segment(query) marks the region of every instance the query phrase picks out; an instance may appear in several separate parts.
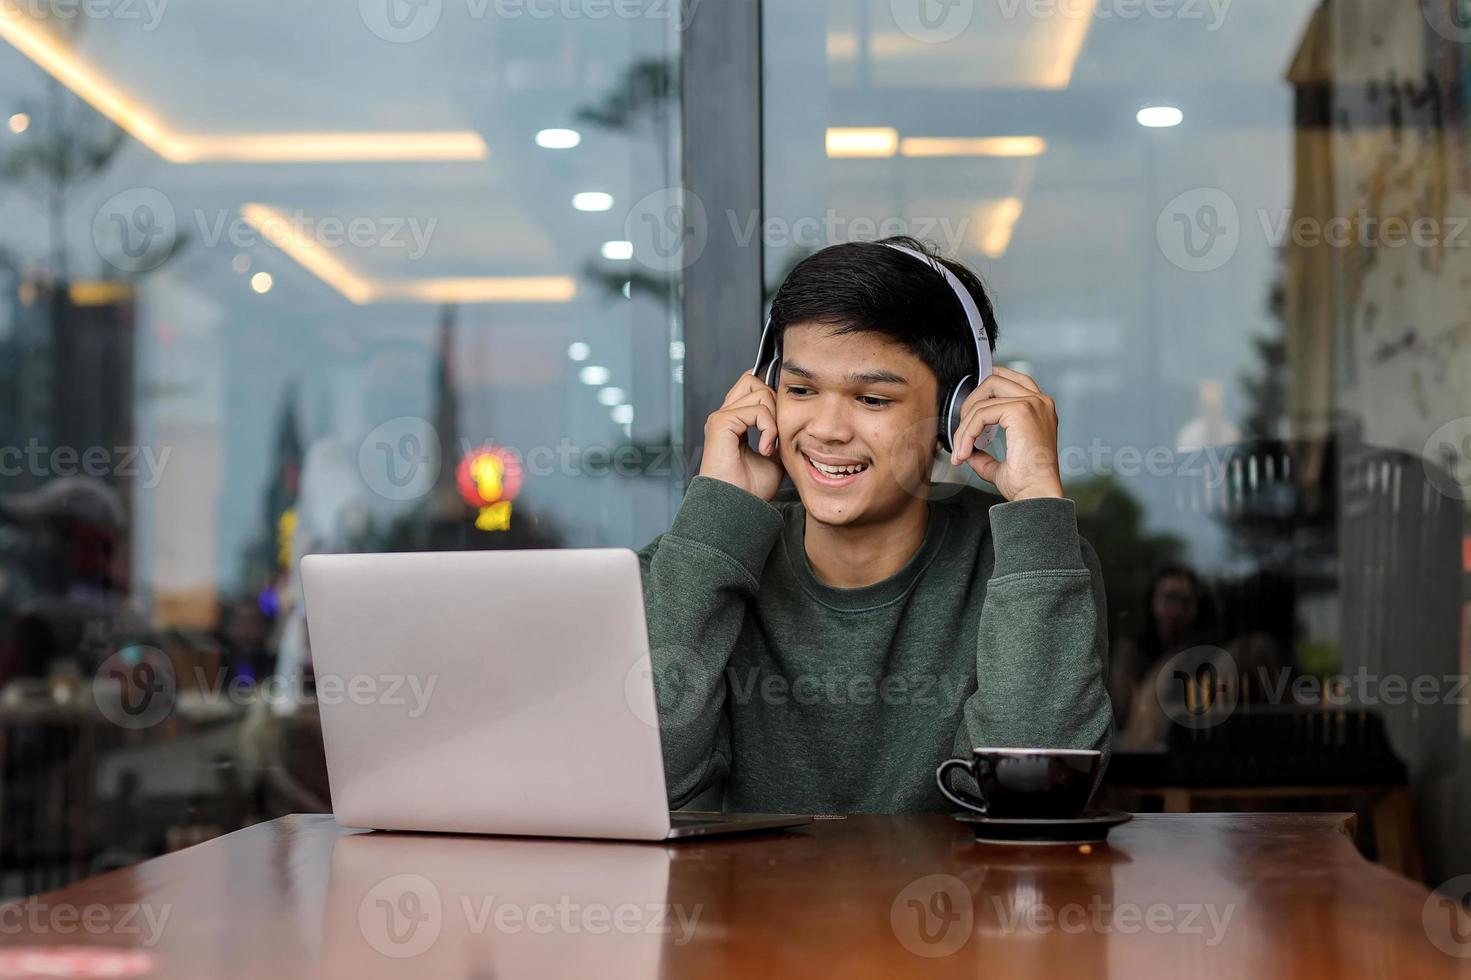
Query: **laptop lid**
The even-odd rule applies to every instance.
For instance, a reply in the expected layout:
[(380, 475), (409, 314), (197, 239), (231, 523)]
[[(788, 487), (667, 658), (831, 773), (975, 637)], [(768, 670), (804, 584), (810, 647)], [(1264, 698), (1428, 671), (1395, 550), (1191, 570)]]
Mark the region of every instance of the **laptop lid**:
[(344, 825), (382, 829), (661, 840), (670, 827), (637, 555), (621, 549), (306, 556), (301, 565), (314, 672), (335, 817)]

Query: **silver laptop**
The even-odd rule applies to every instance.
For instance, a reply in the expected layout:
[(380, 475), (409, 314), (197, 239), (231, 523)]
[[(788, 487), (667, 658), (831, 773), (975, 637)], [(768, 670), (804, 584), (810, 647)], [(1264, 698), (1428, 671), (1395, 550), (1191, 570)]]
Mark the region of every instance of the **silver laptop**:
[(810, 816), (669, 812), (637, 555), (624, 549), (306, 556), (301, 563), (314, 674), (335, 818), (345, 826), (405, 831), (655, 840), (781, 828), (810, 823)]

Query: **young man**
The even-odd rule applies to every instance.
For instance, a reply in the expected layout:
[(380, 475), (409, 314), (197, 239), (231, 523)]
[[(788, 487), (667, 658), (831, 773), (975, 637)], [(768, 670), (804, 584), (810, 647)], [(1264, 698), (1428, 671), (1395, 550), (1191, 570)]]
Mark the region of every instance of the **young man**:
[[(958, 295), (928, 262), (877, 242), (828, 247), (797, 265), (773, 301), (771, 328), (780, 338), (780, 372), (775, 389), (743, 373), (706, 424), (703, 460), (671, 528), (640, 553), (670, 803), (763, 812), (891, 812), (951, 810), (933, 781), (937, 763), (977, 746), (1109, 748), (1111, 713), (1105, 684), (1107, 648), (1104, 592), (1097, 556), (1078, 533), (1073, 502), (1063, 496), (1056, 453), (1057, 417), (1052, 400), (1026, 375), (1000, 366), (965, 400), (951, 463), (967, 465), (1005, 496), (931, 483), (942, 394), (977, 367), (976, 344)], [(975, 300), (993, 347), (997, 328), (980, 281), (959, 263), (945, 262)], [(975, 437), (991, 423), (1005, 430), (1006, 460), (973, 448)], [(747, 445), (752, 427), (760, 431), (759, 449)], [(796, 489), (778, 492), (785, 474)], [(912, 238), (893, 243), (922, 251)]]

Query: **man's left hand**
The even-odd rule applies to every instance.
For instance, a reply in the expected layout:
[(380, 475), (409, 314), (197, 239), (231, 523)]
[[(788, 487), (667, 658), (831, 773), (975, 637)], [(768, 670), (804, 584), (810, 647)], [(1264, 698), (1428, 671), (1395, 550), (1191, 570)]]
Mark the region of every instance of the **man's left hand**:
[[(993, 371), (962, 404), (961, 414), (963, 421), (956, 435), (951, 460), (952, 466), (967, 462), (982, 479), (995, 485), (1008, 501), (1063, 496), (1057, 452), (1058, 417), (1053, 399), (1041, 391), (1032, 377), (1006, 367), (996, 366)], [(997, 424), (1006, 434), (1006, 459), (998, 459), (987, 451), (974, 449), (975, 441), (986, 425)]]

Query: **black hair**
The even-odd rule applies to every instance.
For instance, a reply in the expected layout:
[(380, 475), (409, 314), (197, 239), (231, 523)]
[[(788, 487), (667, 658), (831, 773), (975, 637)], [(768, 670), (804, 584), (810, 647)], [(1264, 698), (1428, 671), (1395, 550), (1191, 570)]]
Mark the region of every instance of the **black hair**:
[(933, 249), (911, 237), (899, 236), (876, 242), (854, 242), (829, 246), (803, 260), (789, 274), (776, 295), (771, 310), (771, 323), (778, 343), (788, 326), (807, 323), (829, 325), (839, 334), (873, 332), (897, 341), (923, 362), (936, 375), (940, 398), (965, 375), (976, 373), (975, 348), (963, 305), (940, 272), (886, 244), (900, 245), (937, 259), (957, 277), (974, 299), (994, 352), (998, 330), (991, 301), (979, 277), (959, 262), (940, 257)]

